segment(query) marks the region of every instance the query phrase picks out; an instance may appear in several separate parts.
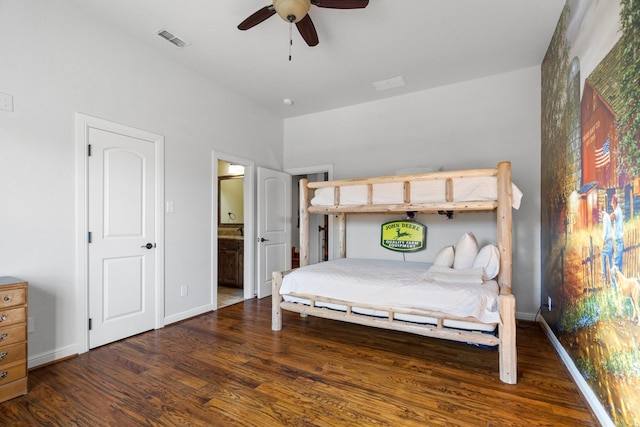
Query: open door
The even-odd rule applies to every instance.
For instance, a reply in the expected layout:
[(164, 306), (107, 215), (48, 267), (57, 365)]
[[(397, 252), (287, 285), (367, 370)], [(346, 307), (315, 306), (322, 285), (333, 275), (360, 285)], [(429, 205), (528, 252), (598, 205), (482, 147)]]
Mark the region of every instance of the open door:
[[(310, 215), (309, 220), (309, 233), (308, 264), (314, 264), (328, 260), (328, 247), (329, 215)], [(321, 173), (309, 174), (305, 176), (308, 180), (308, 182), (314, 182), (327, 181), (327, 172)]]
[[(334, 225), (333, 226), (334, 215), (309, 215), (309, 245), (308, 260), (309, 264), (314, 264), (331, 259), (335, 258), (335, 250), (332, 245)], [(299, 254), (300, 245), (299, 190), (299, 183), (300, 179), (305, 178), (310, 182), (328, 181), (333, 179), (333, 165), (328, 164), (308, 167), (287, 169), (286, 172), (290, 174), (292, 178), (292, 188), (291, 193), (293, 206), (291, 206), (292, 220), (292, 236), (291, 243)]]
[(290, 263), (291, 213), (291, 176), (284, 172), (261, 168), (257, 168), (257, 282), (257, 297), (262, 298), (271, 295), (272, 275), (273, 271), (284, 271)]

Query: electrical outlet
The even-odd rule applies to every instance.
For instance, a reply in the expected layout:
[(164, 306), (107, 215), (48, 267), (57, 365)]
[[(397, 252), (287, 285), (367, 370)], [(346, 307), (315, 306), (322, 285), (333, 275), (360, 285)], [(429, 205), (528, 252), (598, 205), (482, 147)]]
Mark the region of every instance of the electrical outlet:
[(180, 296), (182, 297), (186, 297), (188, 294), (188, 286), (186, 285), (182, 285), (180, 289)]
[(548, 311), (551, 311), (552, 309), (552, 300), (550, 296), (548, 296), (548, 301), (547, 305)]
[(33, 333), (35, 330), (35, 322), (34, 317), (29, 316), (27, 320), (28, 320), (28, 325), (27, 330), (28, 328), (28, 333)]

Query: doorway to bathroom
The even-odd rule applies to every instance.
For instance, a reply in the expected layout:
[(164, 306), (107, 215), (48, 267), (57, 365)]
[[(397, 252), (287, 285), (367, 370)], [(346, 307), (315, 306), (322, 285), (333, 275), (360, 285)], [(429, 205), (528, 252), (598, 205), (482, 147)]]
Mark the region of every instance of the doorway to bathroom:
[(254, 234), (253, 225), (253, 181), (254, 165), (251, 161), (220, 153), (214, 153), (213, 211), (212, 256), (212, 286), (215, 297), (215, 305), (217, 309), (254, 297), (254, 243), (252, 239), (244, 239)]

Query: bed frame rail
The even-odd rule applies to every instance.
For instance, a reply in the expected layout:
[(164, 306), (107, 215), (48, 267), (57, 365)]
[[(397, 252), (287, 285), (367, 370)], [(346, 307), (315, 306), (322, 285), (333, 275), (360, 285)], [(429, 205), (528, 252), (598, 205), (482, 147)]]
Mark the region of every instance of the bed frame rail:
[[(516, 346), (515, 337), (515, 299), (513, 295), (499, 295), (499, 303), (501, 314), (501, 322), (498, 326), (498, 336), (486, 333), (449, 328), (443, 325), (444, 320), (472, 320), (448, 316), (442, 313), (425, 310), (388, 307), (366, 306), (357, 303), (357, 307), (375, 309), (389, 313), (389, 317), (376, 317), (357, 313), (352, 310), (353, 304), (348, 302), (314, 296), (291, 294), (298, 297), (309, 300), (311, 305), (284, 301), (280, 291), (283, 278), (291, 271), (281, 272), (273, 272), (272, 283), (272, 330), (277, 331), (282, 330), (282, 309), (298, 313), (304, 317), (310, 315), (322, 318), (341, 321), (384, 329), (411, 333), (423, 336), (450, 340), (460, 342), (491, 346), (498, 345), (500, 378), (504, 383), (513, 384), (517, 382)], [(401, 313), (421, 315), (439, 319), (436, 325), (415, 323), (395, 319), (393, 313)], [(348, 307), (346, 311), (340, 311), (314, 305), (317, 301), (344, 305)]]

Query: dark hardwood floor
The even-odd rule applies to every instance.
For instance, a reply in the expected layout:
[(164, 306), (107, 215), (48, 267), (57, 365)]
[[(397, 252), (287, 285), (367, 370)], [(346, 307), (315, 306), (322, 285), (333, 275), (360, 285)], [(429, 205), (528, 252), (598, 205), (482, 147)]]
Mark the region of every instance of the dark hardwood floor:
[(508, 385), (498, 381), (498, 351), (477, 348), (467, 345), (315, 318), (301, 318), (296, 314), (284, 312), (282, 332), (272, 332), (270, 328), (271, 299), (249, 300), (191, 319), (98, 348), (77, 357), (30, 371), (29, 394), (0, 404), (0, 424), (16, 426), (52, 425), (59, 426), (342, 426), (597, 426), (597, 421), (538, 324), (522, 323), (518, 329), (519, 383)]

